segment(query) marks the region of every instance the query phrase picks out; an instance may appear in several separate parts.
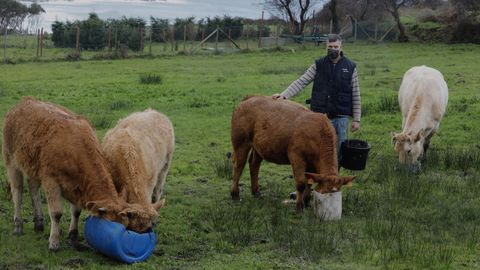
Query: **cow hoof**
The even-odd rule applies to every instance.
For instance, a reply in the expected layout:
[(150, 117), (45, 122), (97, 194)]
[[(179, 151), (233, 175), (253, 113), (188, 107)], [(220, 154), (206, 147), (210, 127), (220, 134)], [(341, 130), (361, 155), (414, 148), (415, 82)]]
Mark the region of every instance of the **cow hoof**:
[(34, 226), (34, 230), (35, 232), (39, 232), (40, 233), (44, 231), (44, 224), (42, 223), (40, 224), (35, 224)]
[(60, 246), (59, 242), (53, 243), (54, 242), (50, 242), (49, 245), (49, 250), (55, 252), (56, 250), (57, 252)]
[(34, 231), (37, 232), (43, 232), (44, 230), (44, 222), (43, 218), (34, 218)]
[(240, 200), (239, 192), (231, 192), (232, 201), (233, 200)]
[(16, 235), (22, 235), (23, 233), (23, 220), (19, 218), (15, 218), (14, 223), (14, 229), (13, 234)]

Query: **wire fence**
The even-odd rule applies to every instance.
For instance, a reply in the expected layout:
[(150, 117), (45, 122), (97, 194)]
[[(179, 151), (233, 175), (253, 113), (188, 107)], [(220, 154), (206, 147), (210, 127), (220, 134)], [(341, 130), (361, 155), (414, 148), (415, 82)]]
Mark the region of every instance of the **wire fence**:
[[(282, 24), (274, 24), (272, 25), (245, 25), (241, 27), (219, 27), (212, 29), (199, 28), (194, 25), (184, 25), (180, 27), (171, 26), (160, 28), (145, 27), (141, 28), (125, 27), (111, 28), (82, 29), (78, 28), (58, 30), (52, 33), (48, 33), (42, 29), (38, 29), (36, 34), (17, 34), (5, 32), (2, 39), (3, 57), (3, 63), (12, 64), (31, 61), (107, 59), (165, 55), (232, 52), (242, 50), (258, 50), (276, 48), (295, 48), (301, 46), (319, 46), (325, 39), (327, 33), (331, 31), (327, 25), (313, 26), (306, 30), (304, 35), (290, 35), (288, 27)], [(354, 41), (361, 39), (380, 41), (394, 37), (396, 33), (393, 23), (374, 24), (365, 22), (357, 23), (346, 23), (339, 33), (347, 40)]]

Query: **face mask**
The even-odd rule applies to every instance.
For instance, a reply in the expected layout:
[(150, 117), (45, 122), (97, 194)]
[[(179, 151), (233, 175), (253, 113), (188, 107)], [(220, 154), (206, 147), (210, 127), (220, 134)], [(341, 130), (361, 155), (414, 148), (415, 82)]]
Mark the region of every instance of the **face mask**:
[(327, 55), (331, 60), (335, 60), (339, 55), (340, 51), (335, 49), (328, 48), (327, 51)]

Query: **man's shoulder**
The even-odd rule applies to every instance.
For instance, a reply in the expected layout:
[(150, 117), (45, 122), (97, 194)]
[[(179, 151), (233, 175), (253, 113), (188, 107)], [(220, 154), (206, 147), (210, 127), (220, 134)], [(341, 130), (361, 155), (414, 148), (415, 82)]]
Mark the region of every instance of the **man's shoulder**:
[(324, 56), (322, 57), (321, 57), (315, 60), (315, 63), (316, 65), (324, 63), (327, 59), (328, 61), (328, 56)]
[(344, 56), (343, 57), (344, 61), (350, 65), (354, 68), (356, 68), (356, 63), (348, 58)]

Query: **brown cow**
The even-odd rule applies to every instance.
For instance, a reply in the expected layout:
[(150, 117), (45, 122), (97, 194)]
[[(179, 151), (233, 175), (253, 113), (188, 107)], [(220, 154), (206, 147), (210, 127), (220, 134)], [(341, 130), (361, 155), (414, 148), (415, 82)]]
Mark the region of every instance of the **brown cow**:
[(143, 220), (153, 214), (143, 210), (139, 206), (127, 204), (124, 200), (120, 199), (116, 191), (98, 140), (93, 129), (88, 121), (64, 108), (50, 103), (38, 101), (32, 98), (26, 98), (8, 112), (5, 119), (3, 138), (3, 155), (8, 176), (15, 210), (14, 217), (14, 234), (23, 234), (23, 221), (21, 215), (21, 210), (23, 186), (23, 178), (27, 176), (34, 210), (35, 231), (43, 231), (43, 216), (41, 208), (39, 189), (40, 183), (45, 193), (51, 222), (49, 242), (49, 249), (54, 250), (59, 249), (59, 222), (63, 213), (63, 197), (71, 203), (71, 213), (72, 217), (69, 229), (69, 237), (76, 246), (78, 237), (78, 219), (82, 208), (88, 209), (92, 214), (129, 226), (129, 219), (138, 220)]
[(165, 181), (172, 160), (175, 142), (174, 141), (174, 132), (172, 124), (166, 116), (152, 109), (148, 109), (142, 112), (137, 112), (119, 121), (117, 125), (106, 133), (103, 142), (103, 150), (111, 169), (112, 174), (116, 189), (120, 192), (126, 194), (126, 201), (129, 203), (136, 203), (152, 211), (157, 211), (164, 205), (164, 199), (160, 200), (162, 194)]
[(306, 204), (309, 197), (311, 183), (316, 182), (315, 190), (322, 193), (326, 193), (341, 189), (342, 185), (349, 184), (353, 181), (354, 177), (348, 176), (344, 177), (338, 176), (338, 170), (336, 152), (336, 134), (333, 126), (324, 114), (315, 113), (294, 102), (286, 100), (274, 100), (270, 97), (256, 96), (245, 98), (235, 109), (232, 116), (231, 138), (233, 147), (233, 180), (231, 190), (232, 199), (239, 199), (239, 180), (246, 162), (249, 152), (251, 152), (249, 162), (252, 195), (259, 196), (258, 175), (261, 161), (266, 160), (278, 164), (291, 164), (295, 180), (297, 193), (296, 210), (301, 211)]

